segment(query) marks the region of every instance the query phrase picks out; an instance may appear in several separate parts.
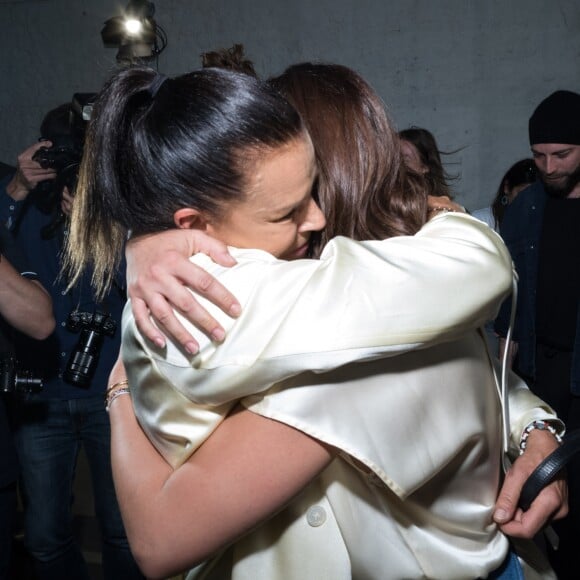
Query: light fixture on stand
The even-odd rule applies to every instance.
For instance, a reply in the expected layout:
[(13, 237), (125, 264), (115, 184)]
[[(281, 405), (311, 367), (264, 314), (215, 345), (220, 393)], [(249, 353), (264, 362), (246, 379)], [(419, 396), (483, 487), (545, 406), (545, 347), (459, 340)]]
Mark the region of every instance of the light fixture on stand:
[(157, 57), (167, 47), (167, 38), (164, 30), (154, 21), (155, 5), (147, 0), (130, 0), (122, 14), (111, 18), (106, 21), (100, 33), (105, 47), (119, 47), (116, 58), (119, 63), (131, 63), (142, 60), (150, 60)]

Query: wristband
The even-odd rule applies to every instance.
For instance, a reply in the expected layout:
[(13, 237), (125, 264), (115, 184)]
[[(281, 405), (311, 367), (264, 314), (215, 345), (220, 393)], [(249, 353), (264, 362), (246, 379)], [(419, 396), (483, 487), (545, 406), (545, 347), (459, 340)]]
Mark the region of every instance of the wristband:
[(519, 449), (519, 454), (522, 455), (525, 451), (527, 444), (527, 440), (531, 432), (536, 429), (541, 430), (545, 430), (552, 434), (558, 443), (558, 444), (562, 444), (562, 437), (558, 433), (556, 429), (548, 422), (543, 420), (534, 420), (525, 428), (523, 432), (520, 440)]

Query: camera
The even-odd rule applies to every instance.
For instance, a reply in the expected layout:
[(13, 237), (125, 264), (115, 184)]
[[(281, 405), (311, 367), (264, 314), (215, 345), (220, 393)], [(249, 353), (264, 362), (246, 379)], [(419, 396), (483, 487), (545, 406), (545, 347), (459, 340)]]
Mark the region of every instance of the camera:
[(10, 354), (4, 353), (0, 355), (0, 393), (13, 393), (21, 395), (40, 392), (42, 389), (42, 380), (29, 371), (19, 370), (16, 359)]
[[(35, 152), (32, 158), (35, 161), (44, 169), (53, 169), (56, 173), (56, 177), (54, 181), (45, 181), (43, 186), (47, 191), (44, 193), (52, 194), (53, 198), (59, 197), (66, 186), (72, 194), (76, 186), (78, 174), (78, 170), (82, 157), (83, 152), (82, 141), (80, 142), (71, 135), (54, 136), (51, 140), (52, 142), (52, 147), (42, 147)], [(56, 199), (50, 200), (54, 203)]]
[(56, 174), (55, 178), (40, 182), (35, 188), (38, 207), (45, 213), (51, 213), (56, 210), (55, 218), (42, 230), (42, 238), (47, 239), (53, 237), (58, 229), (65, 221), (65, 217), (60, 210), (60, 204), (65, 186), (73, 196), (78, 180), (79, 169), (82, 158), (86, 128), (92, 114), (92, 106), (97, 93), (75, 93), (71, 103), (62, 105), (47, 114), (41, 127), (41, 140), (49, 140), (53, 144), (49, 147), (40, 147), (31, 158), (44, 169), (53, 169)]
[(72, 195), (76, 182), (76, 178), (82, 157), (86, 126), (91, 117), (96, 93), (75, 93), (70, 105), (62, 105), (47, 115), (42, 128), (42, 138), (52, 141), (52, 147), (42, 147), (34, 154), (32, 159), (37, 162), (45, 169), (54, 169), (57, 175), (54, 189), (62, 191), (62, 186), (67, 185)]
[(86, 312), (74, 311), (69, 314), (67, 321), (67, 329), (72, 332), (80, 332), (80, 337), (75, 349), (71, 354), (63, 376), (64, 380), (73, 385), (84, 388), (89, 388), (97, 366), (103, 341), (106, 336), (112, 337), (116, 329), (116, 321), (107, 314), (99, 312)]

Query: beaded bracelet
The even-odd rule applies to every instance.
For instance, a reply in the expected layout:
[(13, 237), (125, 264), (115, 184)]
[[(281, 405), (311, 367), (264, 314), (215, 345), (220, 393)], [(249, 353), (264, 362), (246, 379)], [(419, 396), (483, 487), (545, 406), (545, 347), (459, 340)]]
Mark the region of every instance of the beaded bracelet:
[(519, 450), (520, 455), (524, 454), (527, 444), (527, 440), (531, 432), (536, 429), (541, 430), (545, 430), (552, 434), (558, 443), (558, 444), (562, 444), (562, 437), (558, 433), (556, 429), (548, 422), (543, 420), (534, 420), (525, 428), (520, 439)]

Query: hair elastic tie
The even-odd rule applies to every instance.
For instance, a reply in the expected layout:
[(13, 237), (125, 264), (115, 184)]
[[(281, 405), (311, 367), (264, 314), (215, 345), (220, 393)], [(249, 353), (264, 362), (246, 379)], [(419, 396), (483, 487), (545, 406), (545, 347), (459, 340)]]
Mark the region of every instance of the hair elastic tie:
[(158, 73), (154, 78), (147, 90), (151, 98), (154, 99), (160, 89), (165, 82), (168, 78), (167, 76), (160, 73)]

